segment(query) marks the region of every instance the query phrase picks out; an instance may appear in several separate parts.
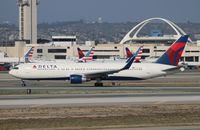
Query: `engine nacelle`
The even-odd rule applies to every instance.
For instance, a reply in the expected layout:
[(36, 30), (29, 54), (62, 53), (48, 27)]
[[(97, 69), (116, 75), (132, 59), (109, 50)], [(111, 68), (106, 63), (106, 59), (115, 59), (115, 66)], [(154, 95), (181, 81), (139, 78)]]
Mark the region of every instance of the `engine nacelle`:
[(70, 75), (70, 83), (73, 84), (80, 84), (84, 82), (86, 82), (86, 77), (82, 75)]

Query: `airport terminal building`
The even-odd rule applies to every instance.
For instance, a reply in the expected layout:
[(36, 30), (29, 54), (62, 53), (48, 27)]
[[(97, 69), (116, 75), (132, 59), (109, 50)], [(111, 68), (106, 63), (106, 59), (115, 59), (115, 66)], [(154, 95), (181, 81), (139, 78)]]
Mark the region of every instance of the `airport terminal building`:
[[(54, 61), (57, 60), (68, 60), (66, 59), (75, 60), (77, 56), (78, 58), (77, 47), (79, 47), (85, 52), (93, 47), (95, 52), (93, 59), (108, 59), (125, 58), (126, 56), (125, 48), (128, 47), (131, 51), (135, 52), (139, 46), (143, 45), (142, 60), (148, 57), (153, 58), (157, 58), (161, 56), (168, 48), (172, 43), (182, 35), (186, 34), (183, 30), (174, 23), (166, 19), (160, 18), (151, 18), (143, 21), (138, 24), (129, 31), (119, 43), (110, 43), (104, 44), (99, 43), (97, 44), (93, 41), (85, 41), (85, 44), (78, 44), (76, 36), (52, 36), (51, 42), (43, 44), (37, 44), (37, 6), (39, 3), (38, 1), (24, 0), (18, 0), (19, 12), (19, 40), (15, 41), (15, 47), (0, 47), (0, 64), (10, 63), (17, 62), (21, 62), (25, 54), (30, 48), (34, 47), (31, 53), (31, 57), (32, 59), (49, 61), (48, 60)], [(190, 64), (200, 66), (200, 42), (197, 41), (195, 42), (189, 39), (188, 43), (185, 49), (183, 54), (182, 61)], [(175, 34), (166, 35), (159, 30), (152, 30), (151, 34), (147, 35), (139, 35), (141, 30), (147, 25), (151, 22), (156, 20), (160, 21), (165, 23), (174, 30)]]
[[(28, 45), (26, 40), (21, 39), (15, 42), (15, 47), (0, 47), (0, 53), (1, 59), (9, 57), (16, 58), (16, 60), (22, 59), (25, 53), (32, 47), (34, 47), (32, 57), (33, 59), (42, 60), (52, 60), (50, 61), (59, 60), (65, 60), (69, 59), (74, 60), (74, 57), (78, 57), (77, 47), (79, 47), (85, 52), (94, 47), (95, 54), (94, 55), (94, 59), (106, 59), (125, 58), (126, 56), (125, 48), (128, 47), (131, 51), (135, 52), (139, 46), (143, 45), (142, 59), (148, 58), (157, 58), (161, 56), (168, 48), (172, 43), (182, 35), (186, 35), (184, 31), (171, 21), (161, 18), (152, 18), (143, 21), (137, 25), (131, 30), (127, 34), (118, 44), (114, 43), (101, 44), (101, 43), (97, 44), (93, 41), (86, 41), (85, 44), (81, 44), (77, 43), (77, 36), (52, 36), (52, 41), (48, 43), (44, 44), (39, 44), (33, 43)], [(183, 54), (182, 61), (191, 65), (195, 65), (200, 66), (200, 41), (193, 42), (190, 38)], [(176, 33), (176, 35), (166, 35), (162, 34), (159, 30), (154, 30), (151, 35), (147, 36), (138, 36), (141, 29), (147, 24), (154, 20), (159, 20), (167, 23)]]

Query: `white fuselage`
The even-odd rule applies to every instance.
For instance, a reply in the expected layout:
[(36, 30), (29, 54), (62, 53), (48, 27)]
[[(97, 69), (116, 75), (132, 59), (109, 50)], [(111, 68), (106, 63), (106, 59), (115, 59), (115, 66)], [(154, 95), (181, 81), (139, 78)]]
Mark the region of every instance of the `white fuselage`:
[[(88, 62), (90, 63), (78, 63), (72, 62), (66, 63), (68, 62), (62, 63), (57, 63), (45, 62), (43, 63), (30, 63), (22, 64), (17, 66), (17, 69), (12, 69), (9, 73), (14, 76), (21, 79), (28, 80), (32, 80), (53, 79), (69, 79), (70, 75), (76, 74), (81, 75), (83, 75), (91, 73), (96, 73), (114, 70), (118, 69), (123, 68), (125, 64), (124, 62), (102, 63)], [(108, 74), (108, 78), (113, 77), (111, 78), (120, 79), (145, 79), (166, 75), (167, 73), (165, 70), (176, 68), (176, 66), (167, 65), (152, 63), (133, 63), (129, 69), (127, 70), (123, 70), (116, 73), (110, 74)]]

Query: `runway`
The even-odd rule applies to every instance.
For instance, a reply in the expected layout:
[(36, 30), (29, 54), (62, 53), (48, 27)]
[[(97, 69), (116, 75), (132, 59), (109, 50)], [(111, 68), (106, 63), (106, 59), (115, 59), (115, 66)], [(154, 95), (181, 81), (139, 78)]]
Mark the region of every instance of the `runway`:
[(20, 97), (14, 96), (8, 96), (7, 98), (3, 97), (0, 98), (0, 105), (1, 107), (10, 106), (24, 106), (45, 105), (76, 105), (80, 106), (89, 105), (97, 105), (102, 104), (106, 105), (115, 104), (136, 104), (165, 104), (172, 103), (179, 104), (196, 103), (200, 103), (200, 95), (198, 94), (187, 94), (177, 95), (169, 94), (164, 95), (158, 94), (150, 95), (140, 94), (142, 95), (126, 94), (103, 94), (99, 95), (73, 95), (53, 96), (40, 96), (24, 96)]
[[(6, 73), (0, 73), (0, 106), (1, 114), (0, 112), (1, 120), (5, 124), (8, 119), (15, 127), (16, 125), (16, 121), (20, 121), (22, 126), (26, 125), (27, 118), (30, 123), (32, 129), (36, 126), (41, 125), (41, 128), (46, 128), (46, 126), (53, 128), (58, 122), (62, 125), (73, 129), (73, 126), (87, 128), (83, 125), (75, 123), (80, 122), (86, 124), (86, 126), (100, 126), (98, 127), (107, 126), (113, 126), (122, 125), (118, 128), (123, 129), (135, 127), (139, 124), (148, 127), (152, 124), (156, 127), (162, 126), (179, 125), (190, 125), (193, 123), (199, 122), (200, 98), (200, 71), (195, 72), (186, 72), (148, 80), (140, 81), (117, 82), (113, 87), (111, 83), (106, 83), (104, 87), (94, 87), (93, 83), (86, 83), (78, 85), (72, 85), (64, 81), (27, 81), (27, 87), (21, 87), (20, 80), (12, 77)], [(31, 94), (26, 93), (29, 89), (33, 90)], [(187, 127), (189, 129), (194, 127)], [(68, 124), (65, 122), (71, 122)], [(188, 124), (185, 123), (187, 120)], [(162, 127), (163, 129), (168, 128)]]
[[(192, 71), (190, 72), (178, 73), (174, 75), (170, 75), (166, 77), (162, 77), (154, 79), (142, 81), (125, 82), (125, 86), (103, 87), (91, 87), (90, 84), (72, 85), (72, 86), (68, 84), (64, 81), (44, 81), (40, 82), (34, 81), (30, 81), (27, 87), (23, 87), (19, 86), (20, 82), (19, 80), (12, 77), (6, 73), (0, 73), (1, 78), (0, 83), (0, 92), (4, 93), (0, 97), (0, 106), (23, 106), (46, 105), (94, 105), (103, 104), (107, 105), (114, 104), (157, 104), (178, 103), (176, 104), (185, 103), (200, 103), (200, 71)], [(36, 94), (30, 95), (26, 95), (26, 90), (31, 89)], [(25, 93), (21, 93), (17, 95), (14, 93), (11, 94), (10, 91), (15, 91), (19, 92), (24, 91)], [(4, 91), (6, 91), (9, 94), (5, 95)], [(187, 84), (183, 87), (181, 86)]]
[(177, 86), (171, 87), (128, 87), (124, 86), (122, 87), (118, 86), (112, 87), (106, 87), (108, 86), (104, 87), (43, 87), (45, 86), (37, 87), (20, 87), (17, 86), (13, 87), (0, 87), (0, 90), (24, 90), (28, 89), (37, 90), (106, 90), (104, 91), (109, 90), (114, 90), (112, 91), (116, 90), (120, 91), (121, 90), (136, 90), (134, 91), (138, 90), (151, 91), (155, 90), (166, 91), (164, 90), (169, 91), (189, 91), (200, 92), (200, 87), (175, 87)]
[[(124, 128), (116, 129), (118, 128), (112, 129), (103, 129), (104, 130), (199, 130), (200, 129), (199, 126), (182, 126), (178, 127), (178, 126), (171, 127), (167, 126), (169, 127), (155, 127), (141, 128)], [(99, 130), (103, 130), (101, 129), (99, 129)]]

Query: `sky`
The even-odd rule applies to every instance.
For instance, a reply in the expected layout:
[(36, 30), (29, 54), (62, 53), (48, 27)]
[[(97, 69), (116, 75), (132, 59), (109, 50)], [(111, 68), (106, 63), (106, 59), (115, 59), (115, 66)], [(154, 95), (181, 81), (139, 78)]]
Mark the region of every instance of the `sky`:
[[(200, 23), (200, 0), (39, 0), (40, 4), (38, 6), (38, 23), (46, 22), (50, 22), (48, 23), (59, 21), (74, 21), (81, 20), (96, 21), (100, 16), (104, 22), (137, 22), (153, 17), (160, 17), (168, 19), (175, 22), (189, 22), (187, 21), (193, 22)], [(0, 9), (0, 23), (7, 21), (16, 24), (18, 23), (18, 8), (16, 0), (1, 0)]]

